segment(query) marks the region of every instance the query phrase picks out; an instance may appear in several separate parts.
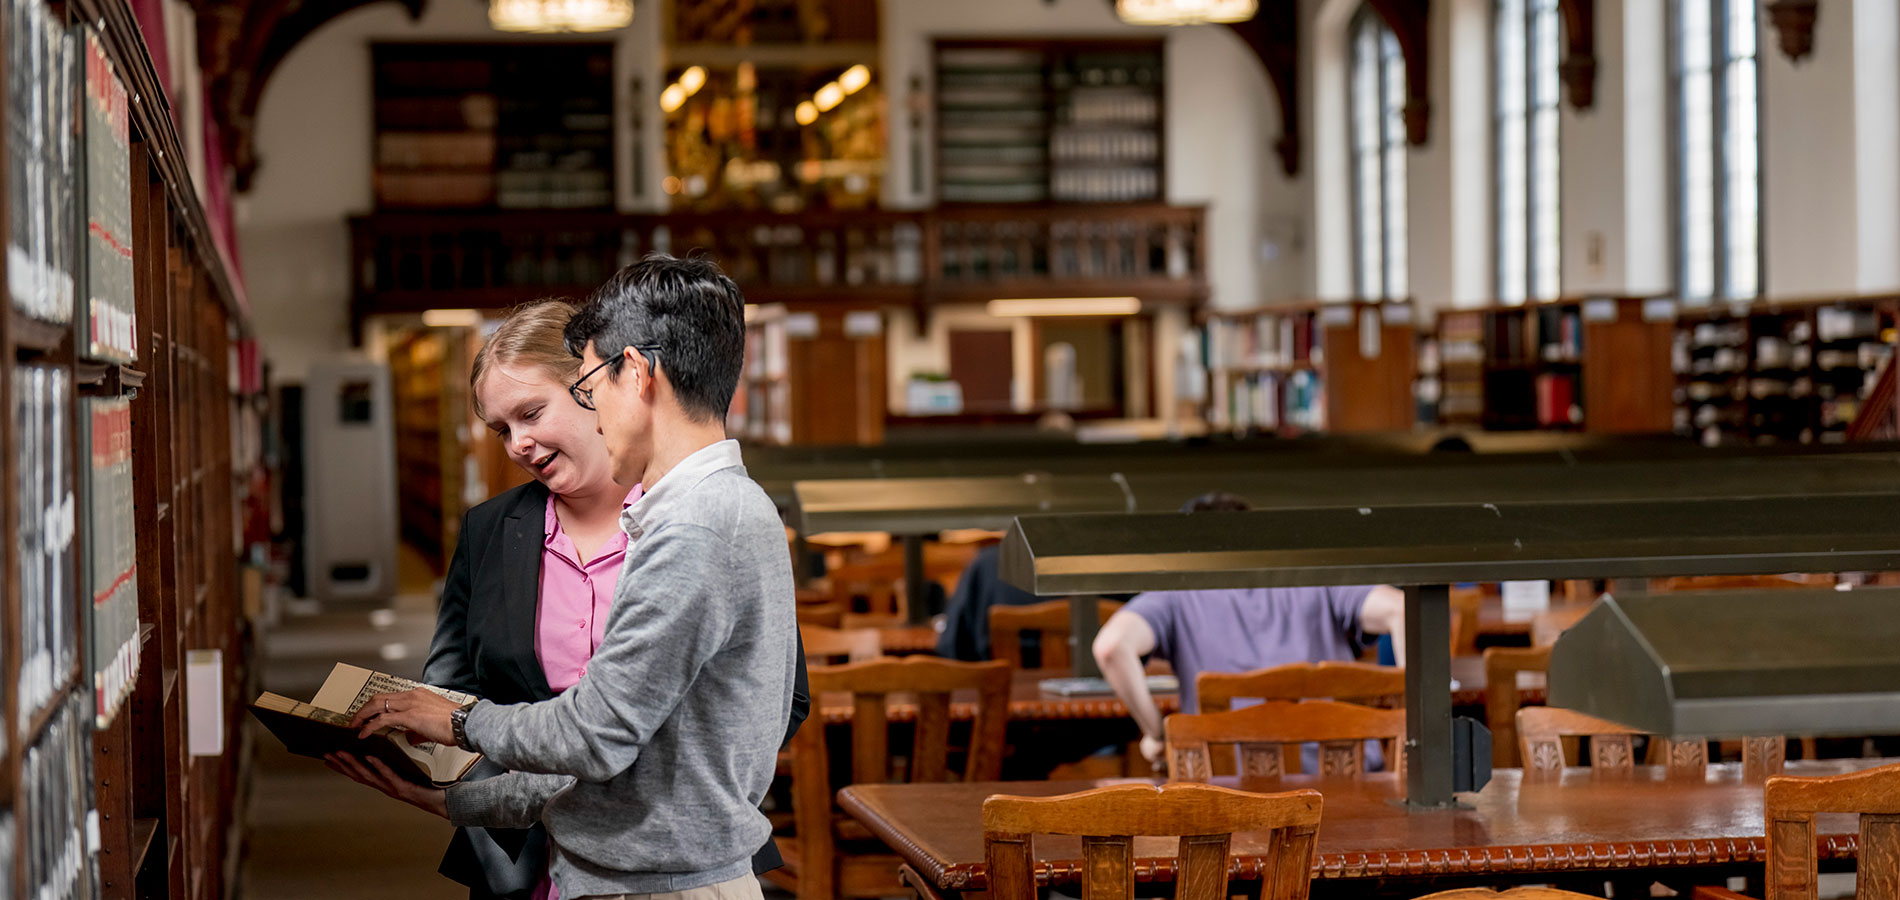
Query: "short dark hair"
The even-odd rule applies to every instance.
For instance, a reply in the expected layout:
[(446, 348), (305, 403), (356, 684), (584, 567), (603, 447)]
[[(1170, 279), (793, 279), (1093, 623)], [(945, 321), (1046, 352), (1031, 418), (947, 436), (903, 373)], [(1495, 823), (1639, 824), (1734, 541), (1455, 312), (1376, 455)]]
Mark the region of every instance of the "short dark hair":
[(564, 345), (578, 358), (591, 342), (599, 359), (609, 363), (609, 376), (617, 378), (626, 347), (634, 347), (649, 358), (658, 355), (658, 368), (664, 370), (685, 412), (696, 421), (724, 420), (742, 372), (745, 340), (744, 301), (738, 286), (709, 259), (699, 257), (682, 259), (657, 253), (622, 268), (595, 292), (564, 328)]
[(1186, 502), (1181, 508), (1181, 512), (1188, 513), (1215, 511), (1248, 511), (1252, 508), (1245, 499), (1231, 492), (1214, 491), (1196, 497)]

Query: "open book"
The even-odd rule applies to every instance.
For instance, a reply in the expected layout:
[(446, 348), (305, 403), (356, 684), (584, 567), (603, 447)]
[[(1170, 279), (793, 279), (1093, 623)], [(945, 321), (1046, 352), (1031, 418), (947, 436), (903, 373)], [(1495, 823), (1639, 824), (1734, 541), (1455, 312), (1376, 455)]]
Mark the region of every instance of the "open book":
[(251, 712), (294, 754), (316, 757), (339, 751), (380, 758), (399, 775), (413, 781), (446, 786), (460, 780), (481, 758), (480, 754), (455, 747), (415, 739), (407, 732), (388, 727), (363, 740), (348, 725), (357, 711), (372, 695), (424, 688), (462, 704), (475, 700), (472, 696), (338, 662), (314, 699), (307, 703), (266, 692), (251, 704)]

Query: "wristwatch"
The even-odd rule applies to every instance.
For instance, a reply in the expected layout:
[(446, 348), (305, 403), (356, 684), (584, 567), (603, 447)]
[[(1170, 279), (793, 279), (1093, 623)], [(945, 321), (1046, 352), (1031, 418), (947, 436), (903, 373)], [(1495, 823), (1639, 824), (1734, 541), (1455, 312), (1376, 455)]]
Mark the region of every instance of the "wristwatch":
[(474, 704), (472, 702), (450, 711), (450, 720), (453, 738), (456, 745), (464, 749), (475, 751), (467, 735), (466, 726), (468, 715)]

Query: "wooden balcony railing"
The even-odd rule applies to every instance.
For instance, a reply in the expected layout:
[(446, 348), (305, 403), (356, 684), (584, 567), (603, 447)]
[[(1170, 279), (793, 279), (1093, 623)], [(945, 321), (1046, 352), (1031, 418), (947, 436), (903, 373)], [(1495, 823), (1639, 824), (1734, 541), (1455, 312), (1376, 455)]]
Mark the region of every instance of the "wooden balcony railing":
[(754, 302), (836, 302), (863, 305), (918, 305), (1015, 297), (1133, 295), (1152, 303), (1194, 303), (1206, 297), (1204, 209), (1153, 204), (1029, 207), (961, 207), (941, 210), (776, 214), (627, 214), (578, 212), (436, 213), (392, 212), (352, 217), (353, 326), (369, 315), (447, 307), (497, 309), (543, 296), (583, 297), (616, 269), (650, 252), (705, 253), (720, 263)]

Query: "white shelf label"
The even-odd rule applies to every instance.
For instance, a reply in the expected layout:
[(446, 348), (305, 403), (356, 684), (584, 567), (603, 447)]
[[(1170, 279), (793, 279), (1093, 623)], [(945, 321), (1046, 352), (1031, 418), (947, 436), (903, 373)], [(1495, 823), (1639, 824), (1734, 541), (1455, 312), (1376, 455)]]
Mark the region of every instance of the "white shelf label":
[(1614, 323), (1618, 317), (1617, 301), (1610, 298), (1593, 298), (1582, 301), (1582, 319), (1587, 322)]
[(1643, 301), (1642, 308), (1644, 322), (1674, 322), (1678, 317), (1678, 304), (1673, 298), (1651, 298)]

